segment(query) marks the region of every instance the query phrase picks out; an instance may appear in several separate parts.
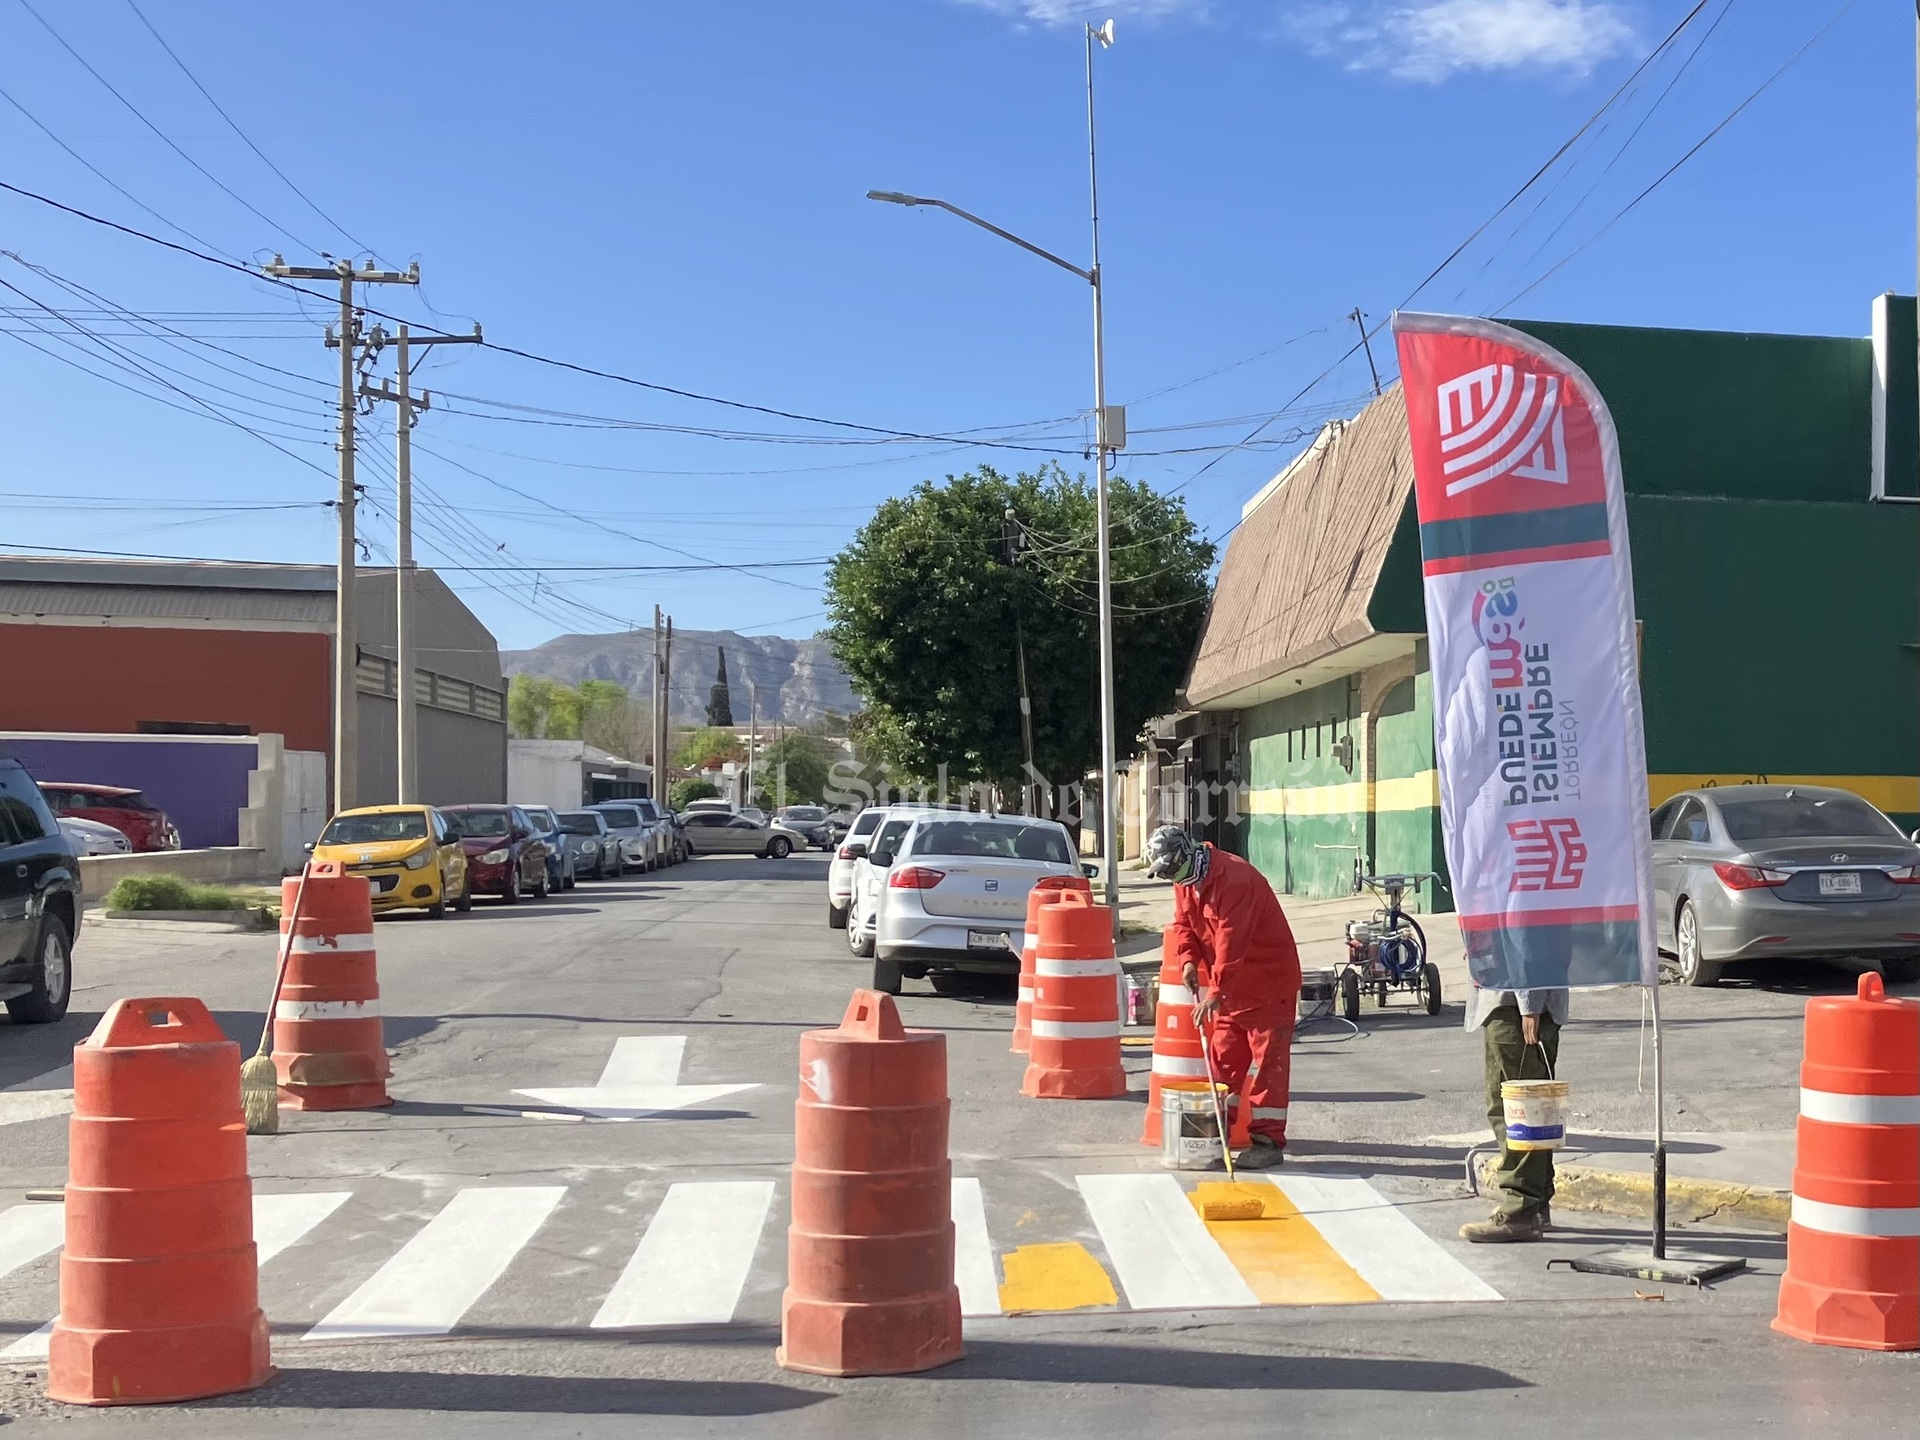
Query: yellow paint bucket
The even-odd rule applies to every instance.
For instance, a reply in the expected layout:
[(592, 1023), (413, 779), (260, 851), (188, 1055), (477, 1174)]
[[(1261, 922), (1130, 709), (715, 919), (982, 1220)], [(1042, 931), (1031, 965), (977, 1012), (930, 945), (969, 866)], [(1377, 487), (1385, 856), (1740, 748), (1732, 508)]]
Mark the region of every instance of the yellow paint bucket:
[(1508, 1148), (1521, 1151), (1559, 1150), (1565, 1141), (1565, 1118), (1569, 1087), (1567, 1082), (1546, 1079), (1502, 1081), (1501, 1091)]
[[(1162, 1121), (1161, 1164), (1168, 1169), (1191, 1170), (1209, 1169), (1224, 1162), (1214, 1098), (1205, 1080), (1164, 1079), (1161, 1084)], [(1224, 1110), (1228, 1093), (1227, 1086), (1218, 1085), (1219, 1103)]]

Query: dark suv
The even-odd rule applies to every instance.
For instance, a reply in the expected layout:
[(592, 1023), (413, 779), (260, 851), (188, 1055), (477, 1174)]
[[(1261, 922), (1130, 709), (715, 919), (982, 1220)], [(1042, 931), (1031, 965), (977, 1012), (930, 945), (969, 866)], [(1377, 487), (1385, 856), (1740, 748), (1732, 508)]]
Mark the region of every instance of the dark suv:
[(66, 1015), (72, 989), (71, 948), (79, 913), (79, 865), (69, 841), (64, 836), (36, 783), (18, 761), (0, 756), (0, 998), (14, 1023), (52, 1023)]

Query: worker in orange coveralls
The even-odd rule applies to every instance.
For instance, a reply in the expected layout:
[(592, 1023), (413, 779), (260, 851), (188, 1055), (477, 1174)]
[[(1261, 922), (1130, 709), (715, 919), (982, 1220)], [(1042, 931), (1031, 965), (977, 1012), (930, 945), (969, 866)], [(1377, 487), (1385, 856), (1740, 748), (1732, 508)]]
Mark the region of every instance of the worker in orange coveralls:
[(1233, 1157), (1236, 1169), (1263, 1170), (1280, 1164), (1285, 1156), (1291, 1050), (1302, 972), (1293, 936), (1275, 893), (1263, 875), (1247, 861), (1192, 837), (1177, 827), (1163, 826), (1151, 834), (1146, 847), (1149, 874), (1174, 882), (1175, 919), (1165, 933), (1183, 967), (1185, 984), (1196, 995), (1195, 1020), (1211, 1050), (1216, 1079), (1251, 1108), (1249, 1148)]

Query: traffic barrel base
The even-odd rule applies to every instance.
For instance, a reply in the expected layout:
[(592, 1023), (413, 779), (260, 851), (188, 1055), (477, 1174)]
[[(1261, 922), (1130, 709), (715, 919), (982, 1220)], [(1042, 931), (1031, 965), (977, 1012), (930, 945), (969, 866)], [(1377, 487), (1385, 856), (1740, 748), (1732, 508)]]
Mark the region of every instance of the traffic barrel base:
[(259, 1305), (244, 1116), (240, 1106), (239, 1053), (197, 998), (121, 1000), (108, 1011), (90, 1038), (75, 1047), (75, 1082), (58, 1319), (49, 1340), (49, 1396), (82, 1405), (166, 1403), (254, 1389), (271, 1375), (268, 1327)]
[(1855, 998), (1817, 998), (1808, 1004), (1787, 1265), (1780, 1288), (1774, 1330), (1811, 1343), (1879, 1351), (1920, 1351), (1920, 1003), (1887, 998), (1879, 974), (1862, 975)]
[(1009, 1053), (1026, 1054), (1030, 1051), (1032, 1005), (1034, 996), (1039, 914), (1041, 907), (1066, 890), (1078, 890), (1091, 898), (1090, 880), (1083, 876), (1043, 877), (1028, 893), (1014, 1027)]
[(904, 1029), (892, 999), (878, 991), (856, 990), (840, 1027), (802, 1035), (789, 1238), (789, 1282), (782, 1302), (782, 1341), (775, 1358), (783, 1368), (835, 1377), (919, 1373), (962, 1356), (960, 1299), (955, 1285), (945, 1037), (937, 1032)]
[(1127, 1082), (1121, 1058), (1118, 963), (1113, 944), (1110, 908), (1092, 904), (1090, 895), (1071, 890), (1060, 893), (1040, 908), (1031, 1045), (1021, 1093), (1030, 1098), (1067, 1099), (1112, 1098), (1126, 1094)]
[[(292, 937), (287, 972), (275, 1010), (273, 1052), (281, 1105), (295, 1110), (332, 1111), (378, 1108), (392, 1104), (385, 1085), (391, 1069), (384, 1043), (369, 883), (364, 876), (348, 874), (336, 861), (310, 865), (298, 929)], [(292, 915), (298, 877), (283, 880), (283, 917)]]

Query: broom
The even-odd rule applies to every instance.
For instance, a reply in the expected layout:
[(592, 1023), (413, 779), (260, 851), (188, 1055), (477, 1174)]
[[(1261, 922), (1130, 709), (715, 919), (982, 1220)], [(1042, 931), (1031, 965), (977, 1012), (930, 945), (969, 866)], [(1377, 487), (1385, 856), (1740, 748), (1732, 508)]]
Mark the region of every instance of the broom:
[(1266, 1213), (1263, 1198), (1249, 1193), (1231, 1193), (1240, 1189), (1234, 1174), (1230, 1129), (1221, 1088), (1216, 1079), (1212, 1061), (1209, 1029), (1202, 1028), (1200, 1034), (1209, 1090), (1222, 1143), (1227, 1179), (1226, 1187), (1202, 1187), (1206, 1189), (1225, 1189), (1228, 1193), (1201, 1194), (1200, 1202), (1203, 1221), (1245, 1221), (1262, 1219)]
[(275, 1015), (303, 906), (308, 869), (303, 865), (297, 886), (293, 905), (281, 943), (275, 982), (258, 1051), (240, 1067), (241, 1099), (247, 1134), (252, 1135), (276, 1134), (279, 1127), (278, 1088), (276, 1071), (270, 1052)]

